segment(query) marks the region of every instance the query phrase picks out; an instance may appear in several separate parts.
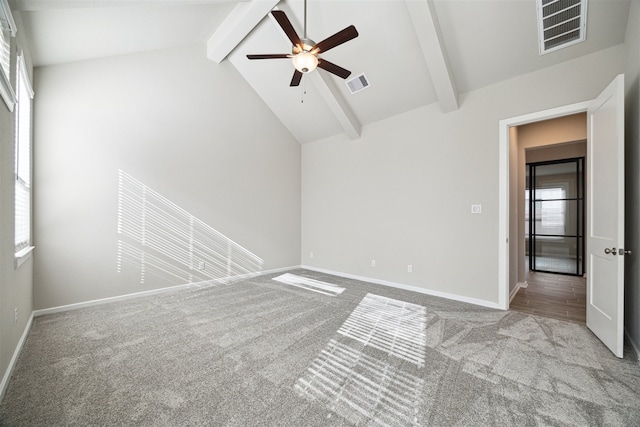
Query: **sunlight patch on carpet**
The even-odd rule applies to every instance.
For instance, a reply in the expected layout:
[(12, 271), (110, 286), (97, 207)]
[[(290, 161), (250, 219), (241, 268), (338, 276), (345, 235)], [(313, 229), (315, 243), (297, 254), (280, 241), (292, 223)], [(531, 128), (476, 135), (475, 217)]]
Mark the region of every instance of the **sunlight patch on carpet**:
[(361, 351), (332, 339), (308, 369), (305, 375), (296, 382), (295, 388), (298, 393), (324, 403), (326, 407), (357, 425), (369, 421), (374, 421), (376, 425), (418, 425), (419, 396), (424, 384), (424, 380), (376, 358), (365, 354)]
[(426, 348), (426, 329), (427, 315), (425, 307), (410, 303), (373, 294), (367, 294), (338, 331), (338, 334), (351, 338), (363, 344), (385, 352), (391, 355), (412, 363), (420, 367), (424, 366), (424, 359)]
[(275, 277), (274, 276), (273, 280), (292, 286), (323, 294), (331, 296), (336, 296), (342, 293), (345, 289), (334, 284), (324, 282), (288, 273)]
[(342, 416), (356, 425), (369, 421), (376, 425), (386, 426), (405, 425), (421, 425), (419, 417), (420, 398), (424, 385), (424, 379), (414, 375), (425, 366), (427, 312), (426, 307), (369, 293), (359, 303), (326, 346), (295, 385), (295, 390), (300, 394), (321, 403), (330, 410)]

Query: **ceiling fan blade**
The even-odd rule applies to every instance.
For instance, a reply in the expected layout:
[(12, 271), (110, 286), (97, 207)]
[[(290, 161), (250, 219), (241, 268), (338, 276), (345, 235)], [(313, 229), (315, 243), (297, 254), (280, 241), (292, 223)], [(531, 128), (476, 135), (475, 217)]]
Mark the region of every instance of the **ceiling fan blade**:
[(290, 86), (291, 87), (299, 86), (301, 79), (302, 79), (303, 73), (297, 70), (295, 70), (291, 81)]
[(342, 30), (320, 42), (315, 45), (312, 50), (316, 50), (319, 52), (325, 52), (337, 46), (357, 37), (358, 33), (355, 27), (352, 25)]
[(332, 63), (321, 58), (318, 58), (318, 67), (319, 67), (341, 78), (346, 79), (352, 72)]
[(271, 12), (271, 13), (283, 30), (294, 46), (302, 46), (302, 43), (291, 23), (284, 12), (279, 10), (275, 10)]
[(274, 59), (291, 58), (291, 54), (249, 54), (248, 53), (247, 58), (252, 60), (257, 59)]

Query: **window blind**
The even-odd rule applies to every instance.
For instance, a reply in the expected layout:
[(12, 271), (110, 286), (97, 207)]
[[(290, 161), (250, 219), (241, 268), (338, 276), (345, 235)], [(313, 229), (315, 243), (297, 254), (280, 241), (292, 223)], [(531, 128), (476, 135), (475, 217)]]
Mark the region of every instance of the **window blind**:
[(1, 28), (0, 35), (0, 63), (2, 70), (6, 76), (10, 76), (10, 30), (9, 25), (4, 13), (0, 14), (0, 24)]
[(10, 81), (11, 37), (15, 37), (16, 27), (8, 5), (7, 0), (0, 0), (0, 94), (5, 102), (10, 111), (14, 111), (15, 97)]
[(32, 101), (33, 95), (23, 56), (19, 54), (18, 61), (17, 84), (17, 98), (15, 155), (15, 251), (17, 252), (31, 245), (30, 233), (31, 229), (31, 132)]

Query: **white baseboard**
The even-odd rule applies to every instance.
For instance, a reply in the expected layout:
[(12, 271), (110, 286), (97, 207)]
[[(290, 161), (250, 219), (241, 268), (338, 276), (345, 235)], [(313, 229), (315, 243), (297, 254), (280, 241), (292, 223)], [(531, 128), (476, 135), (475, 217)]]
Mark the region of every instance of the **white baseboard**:
[(38, 317), (39, 316), (63, 312), (79, 309), (87, 307), (121, 301), (148, 296), (175, 291), (182, 289), (192, 288), (197, 287), (202, 285), (198, 283), (191, 283), (146, 291), (99, 299), (86, 301), (82, 302), (42, 309), (34, 310), (34, 316)]
[(216, 284), (227, 284), (238, 280), (291, 270), (300, 266), (294, 266), (290, 267), (280, 268), (234, 276), (225, 278), (186, 284), (128, 294), (76, 303), (43, 309), (34, 310), (33, 315), (34, 317), (68, 311), (98, 305), (114, 302), (155, 295), (164, 293), (173, 292), (184, 289), (203, 287), (210, 286)]
[(415, 286), (393, 282), (367, 277), (318, 268), (310, 266), (302, 265), (301, 268), (351, 279), (402, 289), (429, 295), (448, 299), (496, 309), (501, 309), (498, 303), (458, 295), (454, 294), (431, 290)]
[(632, 348), (635, 353), (635, 358), (640, 364), (640, 348), (637, 343), (635, 343), (633, 339), (631, 337), (626, 328), (625, 329), (625, 335)]
[(17, 360), (31, 328), (34, 317), (33, 311), (28, 320), (22, 335), (15, 349), (12, 357), (2, 379), (0, 383), (0, 401), (2, 401)]
[(510, 302), (513, 300), (519, 290), (519, 289), (528, 287), (528, 282), (526, 281), (524, 282), (518, 282), (512, 291), (511, 290), (509, 301)]

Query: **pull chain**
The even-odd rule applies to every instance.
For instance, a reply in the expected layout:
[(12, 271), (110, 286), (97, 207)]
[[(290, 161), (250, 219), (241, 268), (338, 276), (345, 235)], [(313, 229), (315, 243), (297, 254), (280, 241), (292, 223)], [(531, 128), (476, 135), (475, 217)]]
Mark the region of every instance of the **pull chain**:
[[(304, 34), (304, 39), (307, 39), (307, 0), (304, 0), (304, 26), (303, 30)], [(306, 85), (305, 80), (307, 79), (302, 79), (301, 92), (301, 103), (304, 103), (304, 97), (306, 94)]]

